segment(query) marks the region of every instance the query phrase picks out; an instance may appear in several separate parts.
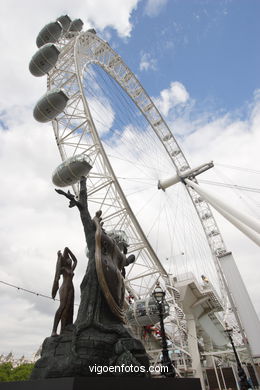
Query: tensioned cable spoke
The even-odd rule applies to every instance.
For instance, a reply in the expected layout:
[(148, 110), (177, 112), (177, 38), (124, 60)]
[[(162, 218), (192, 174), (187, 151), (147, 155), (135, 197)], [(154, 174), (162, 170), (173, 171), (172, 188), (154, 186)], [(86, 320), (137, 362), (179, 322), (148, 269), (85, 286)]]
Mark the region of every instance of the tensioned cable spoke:
[(248, 173), (260, 174), (260, 171), (258, 170), (251, 169), (243, 167), (239, 167), (231, 165), (224, 164), (218, 163), (216, 163), (214, 162), (215, 165), (226, 167), (232, 169), (243, 171), (250, 172)]
[[(144, 144), (146, 145), (146, 149), (145, 152), (147, 152), (148, 145), (147, 144), (147, 136), (145, 142), (146, 143), (140, 142), (139, 141), (139, 146), (140, 144)], [(128, 120), (131, 122), (129, 123), (133, 123), (133, 117), (136, 120), (136, 114), (135, 117), (134, 116)], [(147, 135), (149, 138), (152, 133), (150, 132), (149, 132), (144, 134)], [(114, 83), (117, 87), (118, 90), (120, 88), (121, 91), (121, 87), (119, 87), (117, 83), (114, 82)], [(140, 134), (139, 132), (139, 137), (143, 137), (143, 130)], [(132, 109), (133, 104), (131, 100), (131, 104), (128, 104), (131, 108)], [(138, 116), (139, 124), (140, 122), (140, 114), (139, 112), (137, 118)], [(124, 111), (124, 117), (126, 116), (125, 114), (128, 113), (129, 110), (128, 109), (126, 113)], [(94, 91), (93, 95), (94, 95), (96, 99), (96, 91)], [(145, 126), (147, 126), (147, 123), (145, 119), (142, 123), (145, 121)], [(154, 143), (154, 140), (157, 138), (154, 138), (154, 133), (152, 139)], [(141, 128), (143, 127), (143, 124), (138, 126)], [(112, 89), (108, 87), (107, 89), (110, 91)], [(155, 149), (157, 152), (157, 148), (153, 148), (153, 152)], [(136, 148), (136, 142), (133, 146)], [(148, 153), (145, 153), (145, 155), (146, 157)], [(93, 73), (91, 75), (93, 78)], [(122, 91), (120, 93), (122, 96)], [(113, 132), (113, 129), (110, 130)], [(129, 141), (128, 139), (128, 143), (129, 145)], [(129, 101), (128, 103), (130, 102), (130, 98)], [(95, 110), (94, 106), (93, 109)], [(104, 73), (103, 70), (102, 72)], [(124, 92), (124, 94), (123, 97), (125, 94)], [(111, 91), (110, 93), (112, 93)]]
[[(106, 74), (106, 78), (105, 76), (105, 72), (97, 66), (96, 65), (96, 70), (99, 74), (103, 81), (106, 85), (106, 93), (108, 93), (112, 101), (117, 96), (117, 100), (127, 109), (124, 111), (120, 110), (122, 111), (124, 117), (127, 116), (129, 121), (127, 122), (132, 123), (134, 117), (139, 119), (138, 120), (139, 125), (140, 124), (147, 123), (146, 118), (145, 120), (139, 111), (137, 115), (137, 111), (133, 109), (133, 103), (130, 104), (130, 99), (125, 96), (127, 95), (123, 92), (121, 87), (114, 80), (110, 75)], [(104, 88), (101, 86), (102, 91), (105, 92)], [(91, 74), (93, 80), (93, 71)], [(111, 87), (115, 87), (116, 88), (111, 88)], [(131, 115), (128, 114), (131, 112)], [(142, 127), (141, 125), (140, 128)]]
[(244, 191), (255, 192), (260, 193), (260, 188), (254, 188), (252, 187), (244, 186), (233, 184), (224, 183), (212, 181), (210, 180), (205, 180), (201, 179), (200, 182), (207, 184), (218, 186), (222, 186), (224, 187), (231, 188)]

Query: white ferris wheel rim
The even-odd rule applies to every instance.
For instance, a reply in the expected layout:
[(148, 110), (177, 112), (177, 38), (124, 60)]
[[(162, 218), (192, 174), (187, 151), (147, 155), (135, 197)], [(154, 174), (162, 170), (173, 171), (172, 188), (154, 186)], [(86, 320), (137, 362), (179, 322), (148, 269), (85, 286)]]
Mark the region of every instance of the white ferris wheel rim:
[[(136, 225), (139, 233), (146, 242), (146, 246), (151, 253), (154, 261), (154, 267), (148, 272), (143, 272), (144, 277), (153, 276), (153, 285), (158, 277), (168, 278), (167, 272), (160, 262), (145, 236), (118, 182), (105, 151), (101, 140), (96, 129), (83, 89), (82, 79), (83, 69), (89, 64), (95, 64), (99, 66), (116, 81), (131, 99), (144, 116), (149, 123), (162, 144), (165, 150), (175, 167), (180, 172), (182, 168), (188, 169), (190, 167), (182, 151), (163, 118), (154, 104), (136, 77), (124, 63), (121, 57), (105, 42), (94, 34), (87, 32), (79, 34), (76, 38), (71, 39), (64, 47), (61, 53), (61, 62), (65, 63), (73, 60), (75, 66), (76, 76), (84, 109), (88, 119), (88, 125), (93, 129), (95, 141), (98, 145), (104, 161), (112, 175), (114, 183), (125, 208)], [(218, 250), (225, 251), (225, 247), (224, 243), (213, 216), (206, 202), (202, 201), (196, 204), (196, 200), (198, 196), (193, 190), (189, 188), (188, 193), (192, 201), (205, 233), (210, 249), (217, 264), (217, 259), (216, 255)], [(63, 160), (67, 158), (64, 145), (65, 144), (58, 135), (58, 121), (54, 119), (53, 126), (60, 153)], [(48, 85), (50, 89), (54, 84), (56, 68), (49, 76)], [(213, 230), (217, 233), (213, 237), (208, 232)], [(133, 87), (129, 90), (129, 81), (133, 82)], [(201, 217), (207, 213), (208, 216), (207, 221)], [(121, 66), (121, 73), (117, 72)], [(210, 220), (210, 226), (206, 225)], [(128, 291), (132, 291), (130, 287)]]

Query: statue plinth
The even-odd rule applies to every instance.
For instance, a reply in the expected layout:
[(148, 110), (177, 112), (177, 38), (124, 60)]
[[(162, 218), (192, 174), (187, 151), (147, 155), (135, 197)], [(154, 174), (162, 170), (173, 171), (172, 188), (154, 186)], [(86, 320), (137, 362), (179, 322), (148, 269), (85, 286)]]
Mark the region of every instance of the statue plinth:
[(105, 372), (101, 374), (94, 367), (107, 367), (124, 365), (129, 367), (131, 366), (144, 367), (147, 371), (149, 366), (149, 361), (144, 348), (140, 340), (136, 339), (125, 329), (121, 336), (111, 330), (107, 333), (94, 328), (88, 328), (76, 336), (76, 330), (74, 326), (65, 330), (61, 336), (54, 336), (46, 338), (43, 344), (41, 357), (36, 363), (30, 379), (56, 378), (77, 376), (86, 377), (96, 376), (100, 377), (125, 376), (149, 376), (148, 371), (125, 372), (126, 371)]
[(198, 378), (146, 378), (106, 378), (102, 377), (96, 378), (81, 378), (77, 377), (75, 378), (71, 377), (69, 378), (57, 378), (53, 379), (37, 380), (37, 387), (35, 381), (4, 382), (0, 383), (0, 390), (35, 390), (36, 387), (38, 390), (84, 390), (89, 389), (102, 390), (112, 388), (115, 390), (142, 390), (146, 389), (153, 390), (198, 390), (202, 390), (200, 382)]

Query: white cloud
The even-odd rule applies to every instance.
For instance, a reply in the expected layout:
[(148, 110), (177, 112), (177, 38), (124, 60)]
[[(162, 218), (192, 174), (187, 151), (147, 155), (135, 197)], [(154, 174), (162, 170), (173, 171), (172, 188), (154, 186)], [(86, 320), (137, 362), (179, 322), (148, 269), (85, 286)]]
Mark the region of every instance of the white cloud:
[(44, 93), (46, 86), (46, 82), (44, 78), (35, 78), (31, 76), (28, 69), (29, 61), (37, 49), (35, 42), (39, 31), (48, 23), (54, 20), (61, 15), (67, 13), (72, 19), (81, 18), (84, 23), (84, 29), (93, 27), (102, 32), (106, 28), (105, 35), (108, 35), (108, 28), (114, 28), (118, 35), (123, 38), (130, 36), (133, 27), (130, 20), (132, 12), (137, 6), (139, 0), (75, 0), (72, 7), (72, 2), (68, 0), (60, 1), (62, 0), (54, 1), (48, 0), (43, 3), (30, 0), (26, 0), (22, 3), (18, 2), (14, 0), (6, 1), (0, 3), (0, 11), (2, 18), (2, 22), (0, 28), (0, 49), (2, 54), (0, 77), (1, 90), (0, 95), (0, 101), (1, 109), (22, 103), (28, 105), (33, 104)]
[(133, 10), (136, 9), (137, 5), (140, 0), (123, 0), (125, 1), (117, 0), (108, 1), (100, 0), (89, 0), (82, 3), (82, 15), (87, 9), (87, 18), (93, 25), (102, 30), (109, 26), (115, 28), (121, 37), (129, 37), (131, 33), (132, 27), (130, 21), (130, 17)]
[(91, 99), (88, 99), (88, 103), (91, 110), (93, 119), (95, 123), (96, 127), (98, 131), (101, 136), (109, 132), (113, 124), (115, 114), (114, 113), (110, 104), (108, 100), (104, 98), (102, 98), (99, 100), (93, 98), (89, 98)]
[(157, 106), (162, 113), (166, 116), (168, 115), (171, 109), (178, 105), (184, 105), (189, 99), (189, 94), (186, 89), (184, 85), (181, 83), (176, 81), (171, 83), (169, 88), (161, 91), (160, 96), (159, 98), (155, 98), (154, 100)]
[[(81, 230), (76, 235), (68, 234), (70, 229), (78, 229), (77, 216), (72, 213), (67, 214), (67, 208), (63, 201), (56, 196), (51, 180), (52, 171), (60, 162), (54, 140), (54, 136), (50, 125), (37, 124), (31, 116), (31, 109), (23, 109), (22, 124), (20, 117), (16, 122), (13, 117), (11, 129), (7, 131), (0, 131), (1, 159), (1, 183), (3, 190), (0, 195), (1, 223), (1, 260), (0, 279), (27, 289), (49, 295), (54, 273), (57, 249), (61, 249), (68, 245), (75, 251), (76, 256), (84, 259)], [(1, 284), (1, 306), (5, 303), (6, 310), (2, 314), (1, 331), (5, 326), (8, 337), (1, 344), (1, 353), (8, 352), (12, 349), (15, 354), (25, 354), (29, 355), (35, 351), (43, 340), (49, 333), (52, 320), (57, 304), (31, 294), (19, 292)], [(84, 273), (84, 266), (81, 262), (80, 270)], [(79, 277), (76, 271), (75, 280)], [(81, 246), (76, 242), (81, 240)], [(20, 307), (19, 312), (14, 308)]]
[(146, 15), (147, 15), (150, 17), (154, 17), (158, 15), (161, 11), (163, 7), (167, 4), (168, 0), (147, 0), (144, 11)]
[(146, 71), (150, 69), (152, 70), (156, 70), (157, 68), (157, 62), (152, 56), (150, 53), (142, 53), (139, 67), (140, 71)]

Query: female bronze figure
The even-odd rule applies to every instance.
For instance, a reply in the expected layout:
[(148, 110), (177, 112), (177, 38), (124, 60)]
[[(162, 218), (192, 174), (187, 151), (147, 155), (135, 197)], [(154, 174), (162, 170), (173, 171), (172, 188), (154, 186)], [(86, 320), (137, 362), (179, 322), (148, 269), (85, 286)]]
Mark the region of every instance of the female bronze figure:
[[(74, 299), (74, 288), (72, 280), (74, 275), (74, 270), (77, 264), (77, 259), (67, 246), (64, 248), (63, 255), (59, 249), (58, 253), (58, 257), (56, 267), (56, 271), (53, 285), (52, 290), (52, 298), (54, 299), (57, 293), (58, 289), (59, 289), (60, 300), (60, 305), (55, 315), (52, 333), (52, 337), (53, 336), (57, 335), (57, 328), (60, 321), (61, 323), (60, 333), (64, 332), (64, 328), (68, 325), (73, 323)], [(63, 277), (63, 281), (61, 287), (59, 288), (59, 281), (61, 274)]]

